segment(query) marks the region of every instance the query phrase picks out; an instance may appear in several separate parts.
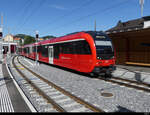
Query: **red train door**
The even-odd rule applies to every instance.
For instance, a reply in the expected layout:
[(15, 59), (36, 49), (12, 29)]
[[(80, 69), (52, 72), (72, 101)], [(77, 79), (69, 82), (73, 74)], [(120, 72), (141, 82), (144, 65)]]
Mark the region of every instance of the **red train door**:
[(49, 46), (48, 48), (48, 52), (49, 56), (48, 54), (49, 58), (49, 63), (52, 64), (53, 64), (54, 52), (53, 46)]

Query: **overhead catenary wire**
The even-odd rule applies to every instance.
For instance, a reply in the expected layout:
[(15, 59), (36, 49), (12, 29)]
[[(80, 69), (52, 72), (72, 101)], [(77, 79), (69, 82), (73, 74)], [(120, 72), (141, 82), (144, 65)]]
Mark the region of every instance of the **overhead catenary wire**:
[(23, 22), (19, 29), (17, 30), (22, 29), (23, 29), (24, 25), (29, 21), (29, 18), (30, 20), (32, 16), (33, 17), (40, 9), (45, 2), (47, 0), (40, 0), (39, 5), (38, 3), (37, 7), (34, 8), (29, 14)]
[(52, 29), (54, 30), (57, 29), (57, 30), (65, 27), (73, 24), (74, 23), (76, 23), (82, 20), (87, 18), (88, 17), (89, 17), (99, 14), (103, 13), (110, 10), (118, 7), (125, 4), (126, 3), (127, 3), (131, 0), (124, 0), (126, 1), (122, 1), (116, 4), (114, 4), (108, 7), (97, 11), (92, 13), (85, 16), (83, 16), (69, 23), (64, 24), (60, 26), (60, 25), (57, 27)]
[[(54, 23), (55, 20), (55, 22), (58, 21), (67, 16), (71, 16), (69, 15), (72, 14), (76, 11), (82, 8), (87, 6), (88, 5), (89, 5), (92, 0), (89, 0), (85, 2), (78, 7), (72, 10), (68, 13), (63, 15), (64, 16), (61, 16), (50, 22), (47, 22), (49, 23), (45, 25), (49, 25), (50, 23)], [(25, 18), (24, 21), (22, 22), (24, 22), (20, 27), (18, 30), (26, 24), (29, 19), (29, 16), (31, 19), (31, 15), (33, 18), (33, 14), (34, 16), (35, 14), (34, 10), (35, 11), (37, 12), (37, 10), (35, 10), (38, 8), (38, 11), (42, 5), (43, 5), (46, 0), (43, 2), (43, 0), (41, 0), (41, 1), (38, 7), (36, 7), (37, 8), (32, 11), (32, 13), (30, 13), (30, 14), (27, 18), (26, 16), (26, 20)], [(37, 27), (40, 28), (42, 27)], [(35, 31), (34, 29), (33, 31)], [(93, 2), (92, 1), (92, 3), (93, 3)], [(33, 13), (34, 11), (34, 14)]]
[[(109, 11), (111, 9), (115, 8), (124, 4), (128, 2), (130, 0), (124, 0), (126, 1), (122, 1), (116, 4), (114, 4), (108, 7), (101, 10), (102, 11), (99, 10), (93, 13), (89, 14), (85, 16), (80, 17), (76, 20), (72, 21), (71, 23), (67, 23), (60, 26), (60, 25), (52, 30), (56, 29), (60, 29), (63, 28), (72, 24), (80, 21), (88, 17), (90, 17), (94, 15), (100, 14), (104, 12)], [(88, 5), (89, 2), (91, 2), (91, 0), (90, 0), (85, 3), (83, 3)], [(24, 22), (22, 25), (22, 28), (26, 23), (28, 22)], [(66, 15), (71, 16), (68, 14), (63, 15), (65, 18), (65, 15), (68, 16)], [(78, 9), (82, 8), (80, 7), (82, 6), (78, 7)], [(62, 18), (58, 18), (62, 20), (63, 16)], [(41, 7), (41, 3), (42, 3), (41, 1), (40, 5)], [(76, 11), (74, 10), (70, 12)], [(30, 15), (32, 16), (31, 13)], [(28, 18), (27, 21), (29, 20)], [(55, 21), (57, 21), (56, 19)]]
[[(22, 14), (20, 17), (21, 17), (19, 21), (18, 19), (18, 25), (17, 23), (18, 27), (17, 30), (22, 24), (23, 23), (19, 24), (21, 21), (24, 22), (24, 21), (21, 20), (25, 19), (25, 17), (26, 15), (24, 14), (28, 14), (30, 6), (32, 5), (33, 0), (27, 0), (25, 3), (24, 7), (23, 7), (21, 11), (20, 9), (20, 13), (22, 11), (21, 15)], [(18, 14), (19, 14), (19, 13), (18, 12)]]
[(93, 0), (89, 0), (85, 2), (78, 7), (63, 15), (58, 17), (51, 21), (43, 25), (38, 27), (39, 28), (45, 27), (45, 25), (49, 25), (57, 22), (58, 21), (62, 20), (62, 18), (64, 18), (68, 16), (69, 16), (77, 11), (82, 8), (87, 6), (91, 4), (91, 2), (94, 3), (94, 1)]

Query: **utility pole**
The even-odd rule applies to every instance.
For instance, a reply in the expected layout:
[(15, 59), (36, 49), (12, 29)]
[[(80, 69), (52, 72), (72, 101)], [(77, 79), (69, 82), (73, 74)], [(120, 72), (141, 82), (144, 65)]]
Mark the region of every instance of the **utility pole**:
[(8, 34), (10, 34), (10, 28), (8, 26)]
[(3, 16), (1, 12), (1, 17), (0, 30), (0, 59), (4, 58), (3, 57), (3, 46), (2, 42), (3, 34)]
[(144, 0), (140, 0), (141, 12), (141, 17), (143, 17), (143, 13), (144, 5)]
[(94, 28), (96, 33), (96, 19), (95, 21), (95, 27)]
[(38, 60), (37, 45), (38, 43), (39, 34), (38, 33), (40, 32), (36, 31), (35, 30), (36, 35), (35, 40), (36, 38), (36, 50), (35, 61), (35, 65), (39, 65)]
[(3, 34), (3, 15), (1, 13), (1, 18), (0, 31), (0, 40), (2, 40)]

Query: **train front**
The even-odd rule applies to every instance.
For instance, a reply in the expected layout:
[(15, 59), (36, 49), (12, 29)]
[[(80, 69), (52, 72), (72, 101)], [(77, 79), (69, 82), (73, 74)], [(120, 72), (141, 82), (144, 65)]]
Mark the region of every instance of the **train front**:
[(92, 35), (93, 39), (94, 39), (96, 51), (96, 62), (95, 67), (93, 71), (93, 73), (101, 75), (105, 75), (105, 77), (111, 77), (112, 74), (111, 73), (116, 69), (115, 62), (115, 54), (114, 47), (113, 47), (111, 39), (104, 33), (102, 32), (93, 32), (89, 34)]

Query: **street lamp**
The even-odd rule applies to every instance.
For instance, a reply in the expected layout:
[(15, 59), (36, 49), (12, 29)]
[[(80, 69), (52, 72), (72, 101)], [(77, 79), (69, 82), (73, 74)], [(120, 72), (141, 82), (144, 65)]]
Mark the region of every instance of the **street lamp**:
[(37, 51), (37, 47), (39, 35), (38, 33), (40, 32), (36, 31), (36, 39), (35, 37), (36, 41), (36, 44), (35, 42), (36, 46), (36, 54), (35, 58), (36, 62), (35, 61), (36, 64), (35, 65), (39, 64), (37, 63), (38, 59), (37, 60), (38, 56)]

